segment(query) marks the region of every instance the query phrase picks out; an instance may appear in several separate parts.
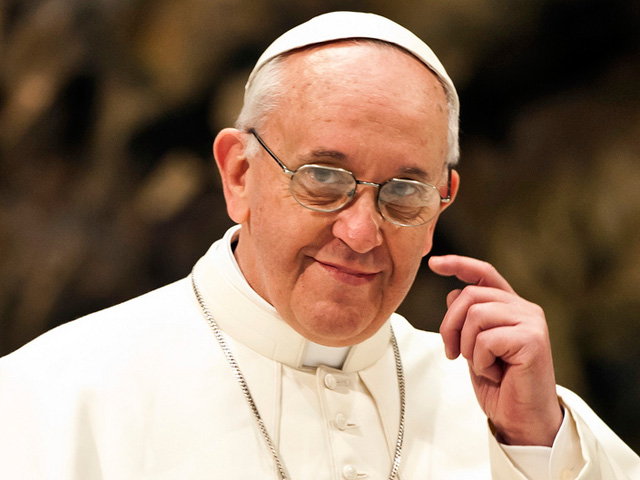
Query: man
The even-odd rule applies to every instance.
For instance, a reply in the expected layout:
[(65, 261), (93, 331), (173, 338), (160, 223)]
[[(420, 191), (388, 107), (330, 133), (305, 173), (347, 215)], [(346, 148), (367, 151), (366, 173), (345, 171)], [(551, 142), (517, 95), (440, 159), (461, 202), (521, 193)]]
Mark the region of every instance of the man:
[(0, 476), (9, 479), (117, 479), (304, 478), (309, 479), (416, 478), (639, 478), (640, 460), (574, 395), (556, 385), (543, 310), (519, 297), (490, 264), (458, 256), (433, 257), (428, 264), (439, 275), (454, 275), (471, 285), (450, 294), (440, 336), (415, 330), (394, 312), (409, 290), (422, 258), (429, 252), (438, 215), (455, 199), (460, 180), (456, 171), (458, 98), (450, 78), (429, 48), (404, 28), (375, 15), (340, 12), (321, 16), (283, 35), (263, 54), (250, 78), (237, 129), (225, 129), (215, 138), (214, 149), (230, 217), (237, 223), (195, 266), (191, 277), (110, 309), (58, 328), (0, 361)]

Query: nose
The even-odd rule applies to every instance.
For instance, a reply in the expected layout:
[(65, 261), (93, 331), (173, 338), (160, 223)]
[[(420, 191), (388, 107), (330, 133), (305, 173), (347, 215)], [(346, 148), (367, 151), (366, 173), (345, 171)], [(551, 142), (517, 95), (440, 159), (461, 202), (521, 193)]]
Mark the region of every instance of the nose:
[(340, 239), (353, 250), (359, 253), (367, 253), (382, 244), (383, 239), (381, 229), (382, 224), (384, 220), (378, 210), (376, 203), (376, 189), (372, 188), (357, 193), (355, 199), (348, 205), (338, 212), (336, 220), (333, 225), (333, 233), (335, 237)]

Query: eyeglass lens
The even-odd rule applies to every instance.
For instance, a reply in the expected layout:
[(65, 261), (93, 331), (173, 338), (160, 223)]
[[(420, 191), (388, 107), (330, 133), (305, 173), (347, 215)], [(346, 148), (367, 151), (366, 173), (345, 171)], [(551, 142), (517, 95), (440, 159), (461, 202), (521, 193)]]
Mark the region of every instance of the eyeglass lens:
[[(353, 198), (358, 183), (351, 173), (345, 170), (314, 165), (304, 165), (295, 172), (291, 179), (290, 189), (293, 196), (300, 205), (313, 210), (328, 212), (338, 210), (344, 206)], [(434, 186), (411, 180), (393, 179), (379, 186), (378, 201), (378, 206), (383, 217), (395, 224), (410, 226), (422, 225), (430, 220), (437, 214), (440, 206), (440, 194)]]

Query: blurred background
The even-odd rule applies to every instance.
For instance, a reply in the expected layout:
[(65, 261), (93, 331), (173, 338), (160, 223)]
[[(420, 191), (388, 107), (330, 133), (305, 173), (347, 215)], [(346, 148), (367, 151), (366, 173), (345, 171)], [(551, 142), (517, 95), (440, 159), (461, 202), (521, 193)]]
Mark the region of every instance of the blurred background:
[[(633, 0), (408, 0), (404, 1), (270, 0), (3, 0), (0, 4), (0, 355), (7, 353), (57, 325), (186, 276), (197, 259), (230, 225), (210, 151), (215, 132), (234, 123), (248, 71), (267, 44), (287, 29), (315, 15), (335, 9), (381, 13), (411, 29), (436, 51), (459, 89), (462, 103), (462, 188), (456, 204), (441, 217), (433, 252), (471, 255), (493, 262), (522, 296), (544, 306), (551, 332), (558, 382), (578, 392), (638, 453), (640, 444), (640, 3)], [(445, 296), (454, 283), (431, 275), (425, 265), (401, 310), (415, 326), (436, 331), (445, 311)]]

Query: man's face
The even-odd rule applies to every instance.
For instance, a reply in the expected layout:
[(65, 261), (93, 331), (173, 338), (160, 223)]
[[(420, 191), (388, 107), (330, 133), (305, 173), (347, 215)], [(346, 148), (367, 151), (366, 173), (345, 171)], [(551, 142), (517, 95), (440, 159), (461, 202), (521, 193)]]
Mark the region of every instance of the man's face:
[[(236, 255), (241, 269), (252, 288), (274, 306), (287, 323), (308, 339), (321, 344), (339, 346), (355, 344), (374, 334), (404, 299), (415, 277), (422, 257), (430, 250), (435, 220), (421, 227), (401, 227), (384, 220), (376, 207), (376, 187), (359, 186), (354, 200), (340, 211), (328, 213), (316, 212), (300, 206), (289, 193), (289, 176), (262, 150), (251, 160), (246, 174), (248, 213), (241, 230)], [(398, 50), (365, 44), (342, 42), (298, 52), (286, 58), (285, 81), (288, 88), (285, 101), (268, 119), (260, 135), (288, 168), (295, 170), (307, 162), (349, 169), (359, 180), (380, 183), (394, 177), (418, 180), (438, 186), (443, 196), (446, 192), (447, 106), (443, 89), (434, 75), (416, 59)]]

